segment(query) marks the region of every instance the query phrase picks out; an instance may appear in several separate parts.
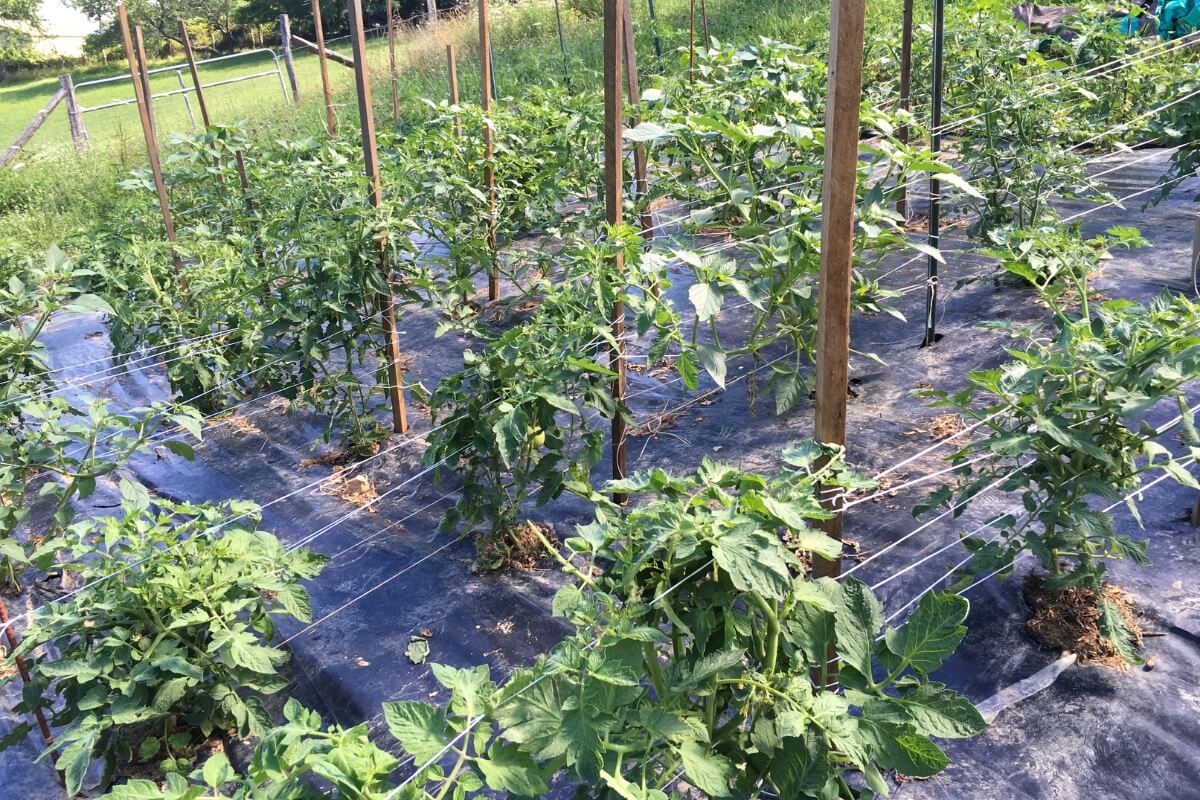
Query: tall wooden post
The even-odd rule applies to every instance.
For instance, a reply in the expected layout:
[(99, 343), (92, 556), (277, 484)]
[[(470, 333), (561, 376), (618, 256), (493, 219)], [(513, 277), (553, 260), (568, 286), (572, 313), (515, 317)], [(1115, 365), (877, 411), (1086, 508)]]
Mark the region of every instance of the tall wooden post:
[[(125, 52), (133, 85), (146, 146), (168, 242), (172, 244), (172, 260), (177, 273), (182, 272), (182, 262), (174, 247), (177, 240), (165, 184), (163, 179), (156, 133), (153, 121), (150, 99), (144, 90), (149, 84), (144, 62), (140, 62), (135, 51), (125, 6), (121, 3), (118, 7), (118, 18)], [(140, 41), (140, 27), (137, 34)]]
[(328, 68), (328, 60), (325, 48), (325, 43), (323, 27), (323, 20), (320, 7), (320, 0), (311, 0), (317, 49), (327, 121), (327, 129), (331, 137), (337, 137), (337, 128), (336, 111), (334, 106), (332, 88)]
[[(865, 0), (835, 0), (832, 9), (822, 208), (816, 372), (815, 437), (819, 443), (841, 445), (845, 443), (852, 278), (861, 92), (863, 64)], [(842, 540), (842, 498), (836, 495), (825, 503), (836, 515), (820, 524), (823, 530), (834, 539)], [(818, 577), (836, 577), (841, 571), (840, 557), (830, 562), (815, 556), (812, 573)]]
[(389, 71), (393, 116), (393, 120), (399, 120), (398, 79), (398, 73), (396, 55), (396, 40), (394, 14), (392, 0), (386, 0), (387, 32), (389, 59)]
[[(914, 0), (904, 0), (903, 8), (899, 100), (900, 108), (905, 111), (910, 111), (911, 101), (912, 38), (913, 28), (913, 12)], [(897, 202), (897, 212), (903, 216), (907, 217), (907, 181), (900, 185), (900, 196)], [(910, 137), (910, 126), (906, 123), (900, 127), (898, 134), (902, 143), (908, 145)]]
[[(450, 100), (451, 105), (457, 107), (460, 103), (459, 88), (456, 63), (456, 58), (455, 49), (453, 43), (446, 46)], [(454, 120), (455, 132), (457, 137), (461, 138), (463, 133), (460, 115), (454, 114)]]
[[(633, 32), (631, 8), (626, 0), (624, 4), (622, 33), (623, 55), (628, 100), (631, 106), (637, 106), (641, 103), (635, 38)], [(643, 201), (648, 193), (647, 157), (645, 143), (638, 143), (634, 149), (634, 181), (637, 198)], [(653, 216), (648, 206), (643, 206), (639, 216), (639, 221), (644, 239), (653, 238)], [(633, 128), (641, 123), (640, 116), (634, 116), (630, 123)]]
[[(623, 110), (622, 62), (624, 56), (625, 0), (604, 0), (604, 26), (603, 39), (604, 61), (604, 177), (606, 222), (611, 226), (619, 226), (623, 219), (624, 160), (622, 135), (624, 126)], [(611, 442), (612, 474), (617, 481), (627, 476), (626, 430), (622, 410), (625, 392), (624, 326), (625, 308), (622, 298), (625, 286), (617, 285), (611, 316), (611, 328), (616, 347), (610, 355), (610, 369), (616, 374), (611, 389), (617, 408), (612, 419)], [(624, 276), (624, 257), (619, 253), (613, 256), (613, 274)], [(615, 497), (618, 502), (625, 498)]]
[[(354, 68), (364, 155), (365, 171), (371, 185), (369, 201), (377, 209), (383, 202), (365, 38), (360, 0), (348, 0), (352, 44), (354, 53)], [(397, 333), (394, 303), (390, 284), (391, 272), (386, 239), (380, 238), (378, 242), (380, 263), (385, 290), (377, 294), (376, 301), (382, 318), (388, 362), (387, 368), (394, 432), (407, 433), (408, 427), (403, 389), (403, 372), (399, 364), (400, 351)]]
[(187, 62), (203, 123), (206, 128), (212, 125), (211, 118), (203, 92), (202, 86), (188, 30), (184, 21), (180, 20), (179, 26), (185, 58)]
[[(485, 148), (484, 182), (489, 204), (489, 213), (487, 243), (492, 262), (489, 270), (488, 287), (489, 301), (499, 300), (499, 276), (496, 234), (497, 228), (497, 210), (494, 165), (494, 135), (491, 125), (485, 125), (483, 132)], [(485, 116), (490, 115), (492, 108), (492, 79), (489, 0), (479, 0), (479, 25), (481, 72), (481, 107)]]
[(702, 27), (704, 46), (706, 50), (711, 46), (711, 42), (706, 4), (706, 0), (700, 0), (700, 7), (702, 23)]
[[(944, 41), (944, 0), (934, 0), (932, 100), (931, 131), (931, 148), (935, 159), (942, 148), (942, 108)], [(936, 332), (936, 314), (939, 276), (937, 259), (929, 255), (927, 267), (926, 324), (922, 347), (932, 346), (938, 339)], [(930, 200), (928, 236), (927, 241), (930, 247), (936, 249), (940, 247), (941, 183), (936, 172), (930, 174)]]
[(281, 41), (281, 48), (294, 102), (299, 103), (300, 96), (294, 63), (292, 47), (292, 39), (289, 16), (281, 13), (279, 22)]
[(81, 152), (87, 149), (89, 145), (89, 139), (87, 134), (81, 109), (78, 103), (72, 77), (69, 73), (61, 75), (59, 80), (61, 88), (65, 93), (70, 130), (73, 143), (77, 151)]

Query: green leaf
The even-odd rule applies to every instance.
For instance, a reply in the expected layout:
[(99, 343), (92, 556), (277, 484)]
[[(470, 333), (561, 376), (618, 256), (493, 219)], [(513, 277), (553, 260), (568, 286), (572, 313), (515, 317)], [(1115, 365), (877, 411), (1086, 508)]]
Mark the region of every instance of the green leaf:
[(700, 344), (695, 348), (700, 363), (719, 387), (726, 388), (726, 354), (719, 348), (706, 344)]
[(156, 756), (161, 749), (162, 741), (153, 735), (143, 740), (139, 746), (138, 751), (139, 760), (146, 761)]
[(205, 763), (202, 770), (202, 775), (205, 783), (208, 787), (216, 789), (225, 784), (235, 780), (237, 776), (224, 753), (217, 753), (209, 758)]
[(761, 532), (752, 525), (742, 525), (718, 539), (712, 548), (713, 556), (720, 567), (726, 571), (735, 587), (742, 591), (753, 592), (765, 598), (784, 600), (792, 582), (786, 551), (778, 538)]
[(769, 774), (771, 781), (780, 797), (797, 798), (814, 795), (824, 787), (832, 774), (826, 738), (813, 730), (808, 730), (800, 737), (783, 738), (781, 747), (770, 761)]
[(276, 652), (271, 649), (257, 644), (253, 644), (241, 638), (236, 638), (231, 641), (229, 652), (231, 658), (235, 664), (257, 673), (264, 674), (275, 674), (273, 659)]
[(1142, 664), (1143, 660), (1136, 651), (1134, 635), (1127, 626), (1118, 608), (1107, 600), (1103, 599), (1099, 603), (1100, 615), (1098, 619), (1098, 626), (1101, 632), (1114, 647), (1123, 660), (1132, 665)]
[(918, 732), (928, 736), (943, 738), (966, 738), (976, 735), (986, 727), (986, 723), (973, 704), (964, 697), (939, 683), (929, 682), (918, 686), (914, 691), (904, 696), (893, 698), (907, 712)]
[(170, 710), (186, 693), (190, 679), (186, 677), (177, 677), (164, 682), (155, 693), (152, 703), (153, 708), (160, 713), (164, 713)]
[(696, 311), (697, 319), (702, 323), (716, 316), (720, 310), (723, 298), (718, 288), (711, 284), (702, 282), (694, 284), (689, 288), (688, 295)]
[(446, 721), (444, 711), (423, 703), (412, 701), (396, 701), (382, 704), (385, 720), (392, 735), (398, 740), (405, 750), (419, 762), (425, 762), (437, 757), (446, 744)]
[(431, 652), (430, 646), (427, 640), (422, 637), (413, 635), (410, 640), (405, 652), (406, 657), (414, 664), (422, 664), (426, 662)]
[(91, 761), (91, 752), (94, 740), (94, 734), (75, 741), (65, 748), (55, 763), (56, 768), (62, 772), (68, 796), (73, 796), (79, 793), (89, 765)]
[(522, 797), (540, 797), (549, 791), (549, 787), (538, 766), (529, 755), (523, 754), (515, 744), (501, 744), (493, 747), (486, 758), (477, 759), (476, 764), (482, 772), (489, 788), (510, 793)]
[(526, 415), (520, 408), (512, 408), (500, 416), (492, 425), (492, 430), (495, 436), (495, 441), (505, 467), (511, 468), (517, 461), (526, 443), (527, 438), (528, 422)]
[(899, 665), (894, 661), (899, 660), (921, 673), (927, 674), (938, 668), (956, 648), (967, 632), (963, 624), (970, 606), (964, 597), (952, 594), (930, 594), (924, 595), (916, 609), (900, 628), (889, 628), (885, 635), (886, 650), (897, 658), (889, 659), (888, 669), (896, 669)]
[(835, 626), (838, 644), (844, 661), (869, 680), (872, 676), (872, 654), (875, 648), (875, 636), (885, 623), (882, 605), (867, 584), (849, 576), (842, 585), (842, 606), (836, 615)]
[(599, 710), (589, 707), (567, 709), (562, 718), (561, 734), (567, 742), (568, 762), (583, 779), (589, 781), (597, 780), (603, 765), (602, 744), (602, 736), (606, 731), (601, 727)]
[(688, 781), (710, 797), (730, 797), (730, 784), (736, 777), (736, 771), (733, 766), (726, 758), (713, 752), (703, 745), (693, 740), (687, 740), (680, 746), (679, 753)]
[(312, 621), (312, 613), (311, 600), (309, 594), (301, 585), (293, 583), (286, 586), (276, 593), (276, 599), (287, 613), (299, 621), (307, 623)]

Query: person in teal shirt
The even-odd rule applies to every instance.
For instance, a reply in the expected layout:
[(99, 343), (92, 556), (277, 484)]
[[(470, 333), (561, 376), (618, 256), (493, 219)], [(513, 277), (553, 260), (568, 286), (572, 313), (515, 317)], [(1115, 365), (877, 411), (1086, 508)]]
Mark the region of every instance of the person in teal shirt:
[(1168, 0), (1162, 7), (1159, 17), (1158, 30), (1160, 37), (1165, 40), (1169, 40), (1179, 38), (1200, 29), (1200, 0)]

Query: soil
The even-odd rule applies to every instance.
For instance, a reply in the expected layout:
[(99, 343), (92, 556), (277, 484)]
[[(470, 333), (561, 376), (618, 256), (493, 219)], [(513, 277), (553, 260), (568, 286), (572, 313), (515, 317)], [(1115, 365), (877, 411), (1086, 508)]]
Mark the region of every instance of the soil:
[(482, 567), (493, 568), (508, 568), (525, 571), (534, 570), (548, 556), (539, 535), (556, 547), (560, 541), (552, 526), (527, 520), (521, 522), (500, 541), (492, 537), (481, 537), (478, 542), (479, 552), (477, 563)]
[(960, 433), (964, 428), (961, 415), (952, 413), (936, 415), (927, 427), (926, 431), (932, 440), (940, 440)]
[(371, 513), (375, 511), (373, 504), (379, 497), (374, 484), (369, 476), (362, 474), (347, 479), (340, 475), (319, 487), (318, 493), (333, 496), (346, 501), (356, 506), (368, 506), (366, 510)]
[[(1129, 667), (1097, 627), (1100, 613), (1095, 591), (1084, 586), (1062, 590), (1046, 589), (1044, 584), (1048, 576), (1037, 571), (1028, 573), (1023, 584), (1023, 598), (1030, 612), (1025, 627), (1034, 640), (1044, 648), (1077, 653), (1079, 662), (1090, 662), (1124, 671)], [(1124, 591), (1105, 582), (1101, 589), (1104, 599), (1116, 607), (1135, 639), (1135, 646), (1140, 648), (1142, 644), (1142, 628), (1138, 620), (1138, 612)]]

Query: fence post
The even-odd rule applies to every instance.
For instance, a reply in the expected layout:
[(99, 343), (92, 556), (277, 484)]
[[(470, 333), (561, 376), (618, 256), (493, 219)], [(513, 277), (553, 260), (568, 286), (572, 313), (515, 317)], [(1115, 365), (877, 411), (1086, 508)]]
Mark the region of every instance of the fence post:
[[(448, 66), (449, 88), (451, 105), (456, 107), (460, 105), (459, 89), (457, 73), (455, 49), (453, 44), (446, 45), (446, 51)], [(454, 114), (454, 121), (455, 131), (457, 137), (461, 138), (463, 134), (460, 115)]]
[(81, 152), (87, 149), (89, 145), (89, 140), (81, 110), (76, 97), (72, 76), (68, 73), (60, 76), (60, 87), (65, 93), (71, 135), (76, 150)]
[(313, 15), (318, 58), (326, 111), (328, 132), (331, 137), (337, 137), (337, 123), (328, 68), (328, 60), (326, 55), (322, 16), (320, 6), (320, 0), (312, 0), (311, 4)]
[[(490, 302), (499, 300), (499, 280), (497, 242), (497, 210), (494, 165), (494, 136), (491, 124), (485, 124), (483, 131), (485, 150), (484, 181), (489, 203), (489, 212), (487, 244), (491, 258), (488, 281), (488, 293)], [(481, 107), (485, 117), (490, 115), (492, 108), (492, 80), (490, 26), (488, 0), (479, 0), (479, 23), (481, 74)]]
[[(865, 0), (834, 0), (830, 24), (831, 29), (822, 210), (815, 401), (815, 438), (819, 443), (837, 445), (845, 444), (854, 230), (864, 36)], [(842, 540), (842, 497), (835, 495), (824, 502), (834, 516), (821, 522), (822, 529), (833, 539)], [(841, 572), (841, 557), (830, 561), (817, 557), (813, 561), (814, 577), (837, 577)]]
[(175, 248), (176, 234), (159, 158), (157, 137), (153, 119), (150, 96), (146, 93), (149, 82), (145, 64), (138, 56), (144, 59), (140, 27), (135, 30), (139, 43), (138, 52), (135, 53), (126, 10), (123, 4), (118, 4), (118, 17), (124, 50), (128, 63), (146, 146), (167, 238), (171, 245), (173, 265), (177, 274), (182, 272), (182, 263)]
[[(934, 0), (932, 100), (931, 131), (931, 149), (936, 160), (941, 149), (942, 135), (940, 129), (942, 122), (943, 66), (944, 50), (944, 0)], [(925, 333), (921, 346), (925, 347), (934, 345), (939, 338), (936, 332), (936, 309), (938, 298), (938, 260), (930, 254), (927, 266), (926, 317)], [(930, 173), (930, 196), (928, 236), (927, 241), (930, 247), (936, 249), (940, 246), (941, 183), (936, 173)]]
[(294, 102), (299, 103), (300, 95), (294, 64), (291, 37), (290, 21), (287, 14), (280, 14), (280, 25), (281, 47), (283, 55)]
[(182, 91), (182, 96), (192, 129), (196, 128), (196, 118), (190, 101), (188, 97), (186, 84), (181, 71), (179, 69), (174, 70), (179, 86)]
[[(622, 61), (624, 54), (624, 7), (627, 0), (604, 0), (604, 24), (603, 39), (604, 61), (604, 162), (605, 208), (606, 222), (615, 228), (621, 224), (623, 217), (624, 160), (622, 135), (624, 126), (623, 112)], [(612, 475), (618, 481), (627, 475), (626, 431), (622, 410), (625, 392), (624, 324), (625, 310), (623, 299), (624, 283), (616, 287), (611, 316), (612, 337), (617, 345), (610, 355), (610, 368), (615, 374), (610, 388), (617, 407), (612, 417), (611, 440)], [(616, 252), (612, 261), (614, 275), (624, 276), (624, 255)], [(614, 496), (615, 502), (624, 502), (624, 496)]]
[(389, 60), (389, 71), (393, 116), (393, 120), (399, 120), (398, 81), (398, 74), (396, 56), (396, 41), (393, 5), (392, 0), (386, 0), (387, 28), (387, 33)]
[[(899, 98), (900, 109), (909, 112), (911, 103), (912, 38), (914, 0), (904, 0), (903, 8)], [(900, 196), (897, 202), (897, 211), (902, 217), (907, 217), (908, 208), (907, 199), (908, 190), (906, 181), (902, 181), (900, 188)], [(898, 134), (901, 142), (907, 146), (910, 139), (910, 126), (906, 123), (900, 127)]]
[[(369, 202), (376, 209), (383, 203), (370, 82), (360, 0), (348, 0), (352, 44), (354, 53), (354, 68), (364, 155), (365, 172), (371, 184)], [(386, 347), (388, 385), (394, 432), (404, 433), (408, 430), (403, 384), (404, 376), (399, 363), (400, 355), (388, 254), (387, 238), (378, 238), (380, 264), (385, 290), (377, 294), (376, 301), (382, 318)]]

